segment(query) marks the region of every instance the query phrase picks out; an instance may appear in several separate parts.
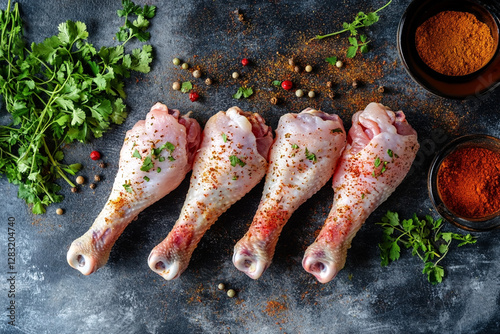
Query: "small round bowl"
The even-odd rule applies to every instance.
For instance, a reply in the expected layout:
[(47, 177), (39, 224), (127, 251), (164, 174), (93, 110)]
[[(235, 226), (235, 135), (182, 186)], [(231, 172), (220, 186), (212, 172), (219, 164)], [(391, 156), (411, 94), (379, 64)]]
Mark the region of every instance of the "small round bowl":
[(450, 154), (459, 148), (468, 147), (477, 147), (486, 148), (500, 153), (500, 139), (491, 136), (478, 134), (476, 135), (466, 135), (458, 138), (448, 143), (435, 157), (432, 162), (428, 175), (428, 190), (432, 204), (441, 216), (451, 223), (464, 230), (480, 232), (494, 229), (500, 227), (500, 211), (490, 216), (479, 219), (473, 219), (461, 217), (447, 208), (440, 196), (437, 183), (439, 169), (444, 159)]
[[(500, 22), (496, 14), (485, 7), (498, 8), (494, 0), (481, 0), (484, 6), (477, 1), (471, 0), (414, 0), (408, 7), (400, 21), (397, 34), (397, 45), (399, 56), (406, 70), (414, 81), (431, 93), (441, 97), (462, 100), (475, 97), (480, 97), (490, 92), (500, 85), (500, 71), (499, 30)], [(415, 43), (416, 29), (428, 19), (443, 11), (447, 10), (473, 13), (479, 20), (489, 26), (496, 45), (496, 50), (491, 60), (479, 70), (470, 74), (462, 76), (449, 76), (439, 73), (432, 69), (422, 60), (417, 51)]]

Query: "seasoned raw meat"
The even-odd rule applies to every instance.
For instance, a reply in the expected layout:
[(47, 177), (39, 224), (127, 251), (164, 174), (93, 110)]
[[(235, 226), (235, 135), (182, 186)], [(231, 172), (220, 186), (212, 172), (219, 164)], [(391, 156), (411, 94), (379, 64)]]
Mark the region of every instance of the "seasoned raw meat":
[(67, 254), (67, 260), (70, 265), (85, 275), (89, 275), (104, 265), (107, 261), (112, 247), (125, 228), (140, 212), (172, 191), (180, 184), (192, 167), (195, 154), (201, 140), (201, 129), (197, 121), (186, 116), (180, 117), (179, 110), (171, 110), (161, 103), (157, 103), (152, 107), (145, 120), (138, 121), (133, 128), (127, 132), (120, 154), (119, 168), (109, 199), (91, 227), (85, 234), (73, 242)]
[(313, 244), (306, 250), (303, 262), (304, 269), (316, 276), (319, 282), (326, 283), (333, 279), (344, 266), (348, 249), (354, 236), (368, 217), (381, 203), (385, 201), (402, 181), (408, 172), (419, 148), (416, 131), (408, 124), (403, 113), (399, 111), (395, 113), (380, 104), (370, 103), (364, 111), (357, 112), (353, 117), (353, 124), (348, 135), (348, 143), (333, 177), (334, 199), (333, 206), (320, 233)]
[(195, 159), (190, 183), (190, 187), (179, 218), (166, 238), (152, 250), (148, 260), (150, 268), (164, 278), (170, 280), (179, 276), (187, 267), (192, 254), (203, 235), (218, 218), (221, 214), (258, 184), (266, 172), (268, 152), (272, 142), (272, 132), (259, 115), (245, 112), (234, 106), (226, 112), (220, 112), (210, 118), (207, 123), (203, 132), (201, 147)]
[(319, 190), (332, 176), (346, 143), (346, 135), (341, 119), (336, 115), (331, 115), (309, 108), (298, 114), (287, 114), (281, 117), (277, 130), (277, 137), (271, 149), (269, 166), (267, 172), (265, 186), (259, 207), (248, 232), (235, 246), (233, 258), (234, 265), (253, 279), (258, 279), (271, 263), (279, 236), (284, 226), (296, 209)]

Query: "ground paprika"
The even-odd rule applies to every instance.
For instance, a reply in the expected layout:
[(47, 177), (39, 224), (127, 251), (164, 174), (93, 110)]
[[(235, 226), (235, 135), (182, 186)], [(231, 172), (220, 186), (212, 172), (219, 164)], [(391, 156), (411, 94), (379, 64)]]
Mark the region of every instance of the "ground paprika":
[(451, 76), (463, 76), (474, 72), (485, 66), (492, 58), (497, 48), (490, 29), (486, 24), (480, 21), (472, 14), (467, 12), (449, 11), (443, 11), (430, 18), (417, 28), (415, 39), (416, 48), (419, 55), (428, 66), (439, 73)]
[(447, 208), (461, 217), (478, 219), (492, 215), (500, 211), (500, 153), (486, 148), (472, 146), (459, 148), (447, 156), (443, 161), (438, 171), (437, 182), (439, 194)]

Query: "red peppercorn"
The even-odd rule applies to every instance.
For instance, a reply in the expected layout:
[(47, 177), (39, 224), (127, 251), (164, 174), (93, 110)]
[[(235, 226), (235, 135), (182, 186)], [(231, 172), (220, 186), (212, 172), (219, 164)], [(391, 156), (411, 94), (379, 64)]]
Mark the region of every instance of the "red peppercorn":
[(97, 151), (92, 151), (90, 154), (90, 158), (93, 160), (97, 160), (101, 159), (101, 154)]
[(249, 60), (245, 58), (241, 60), (241, 62), (243, 66), (247, 66), (249, 64)]
[(195, 92), (190, 92), (189, 97), (189, 99), (193, 102), (197, 101), (199, 98), (199, 94)]
[(290, 90), (292, 88), (293, 84), (290, 80), (286, 80), (281, 83), (282, 88), (286, 90)]

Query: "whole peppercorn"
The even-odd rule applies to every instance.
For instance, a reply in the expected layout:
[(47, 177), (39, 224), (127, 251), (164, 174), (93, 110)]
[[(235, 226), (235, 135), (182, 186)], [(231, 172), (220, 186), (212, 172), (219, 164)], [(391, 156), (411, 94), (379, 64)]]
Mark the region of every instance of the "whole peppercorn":
[(335, 65), (337, 68), (341, 68), (343, 66), (343, 62), (340, 60), (338, 60)]
[(71, 190), (71, 192), (76, 193), (78, 190), (78, 188), (74, 187), (72, 187)]
[(296, 65), (294, 68), (294, 72), (299, 73), (301, 70), (300, 66)]
[(241, 62), (243, 66), (247, 66), (249, 64), (249, 60), (245, 58), (244, 57), (241, 61)]
[(212, 83), (212, 79), (208, 78), (205, 80), (205, 84), (208, 85), (212, 85), (213, 81)]
[(306, 72), (312, 72), (313, 69), (311, 65), (307, 65), (305, 68)]
[(189, 97), (189, 98), (191, 101), (192, 102), (198, 101), (199, 98), (199, 94), (196, 92), (190, 92)]
[(332, 88), (333, 84), (332, 81), (328, 81), (326, 84), (326, 85), (328, 88)]
[(94, 177), (94, 181), (97, 182), (101, 181), (101, 179), (100, 175), (95, 175)]
[(181, 64), (181, 62), (179, 58), (174, 58), (173, 60), (173, 64), (177, 66)]
[(356, 89), (357, 87), (358, 89), (359, 82), (355, 79), (354, 81), (353, 79), (352, 86), (352, 87)]
[(290, 90), (293, 86), (293, 84), (290, 80), (286, 80), (281, 83), (282, 88), (286, 90)]
[(101, 158), (101, 154), (97, 151), (92, 151), (90, 154), (90, 158), (95, 161), (95, 160), (99, 160)]
[(377, 90), (378, 90), (379, 93), (384, 93), (385, 89), (385, 87), (383, 86), (379, 86)]
[(102, 161), (99, 165), (100, 168), (106, 168), (107, 166), (107, 164), (103, 162)]
[(58, 208), (57, 210), (56, 208), (56, 214), (61, 215), (65, 212), (64, 211), (62, 208)]
[(277, 97), (273, 97), (270, 99), (270, 103), (274, 105), (275, 105), (279, 102), (278, 101)]
[(201, 71), (197, 70), (196, 70), (194, 71), (193, 71), (192, 75), (194, 76), (192, 77), (199, 78), (201, 77)]
[(172, 88), (175, 90), (180, 90), (181, 88), (181, 83), (177, 81), (173, 83)]
[(292, 58), (288, 59), (288, 62), (290, 66), (295, 66), (295, 60), (292, 56)]
[(78, 176), (76, 179), (76, 183), (78, 184), (82, 184), (86, 181), (85, 180), (83, 176)]
[(185, 63), (183, 63), (181, 67), (182, 69), (187, 70), (189, 68), (189, 64)]
[(236, 294), (235, 290), (231, 289), (230, 288), (227, 292), (227, 295), (229, 298), (233, 298)]
[(96, 188), (96, 184), (92, 183), (88, 186), (92, 189), (95, 189)]
[(310, 98), (314, 98), (315, 96), (315, 92), (313, 91), (309, 91), (308, 96)]
[(297, 89), (295, 93), (298, 98), (299, 96), (299, 98), (304, 96), (304, 93), (302, 89)]
[(232, 78), (236, 79), (239, 78), (239, 73), (237, 72), (233, 72), (232, 74)]
[(219, 291), (220, 290), (224, 290), (225, 288), (225, 287), (224, 283), (219, 283), (218, 286)]

